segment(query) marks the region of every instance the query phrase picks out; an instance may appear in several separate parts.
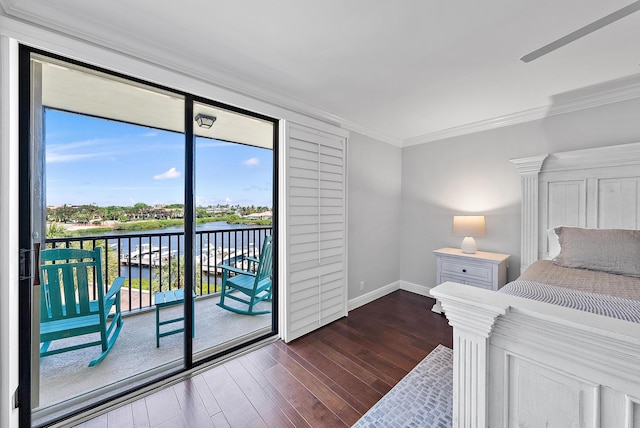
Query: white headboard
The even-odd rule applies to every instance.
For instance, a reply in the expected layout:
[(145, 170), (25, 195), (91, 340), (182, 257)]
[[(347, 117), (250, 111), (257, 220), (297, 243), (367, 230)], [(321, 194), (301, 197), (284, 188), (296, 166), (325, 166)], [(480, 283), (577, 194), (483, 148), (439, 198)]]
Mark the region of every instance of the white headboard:
[(546, 258), (548, 253), (547, 229), (561, 225), (600, 228), (640, 229), (640, 143), (586, 149), (512, 160), (521, 178), (522, 187), (521, 238), (521, 272), (538, 259)]

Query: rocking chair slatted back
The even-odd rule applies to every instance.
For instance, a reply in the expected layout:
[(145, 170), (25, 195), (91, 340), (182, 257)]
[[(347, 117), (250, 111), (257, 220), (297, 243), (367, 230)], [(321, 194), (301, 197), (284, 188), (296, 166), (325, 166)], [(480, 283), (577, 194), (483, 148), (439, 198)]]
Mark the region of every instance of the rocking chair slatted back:
[[(124, 281), (123, 277), (116, 278), (105, 295), (102, 267), (102, 251), (99, 247), (92, 250), (63, 248), (43, 250), (41, 254), (42, 263), (41, 268), (42, 279), (41, 292), (40, 325), (41, 357), (91, 346), (102, 345), (102, 354), (88, 365), (92, 366), (99, 363), (107, 354), (113, 345), (123, 325), (120, 304), (120, 289)], [(49, 348), (53, 341), (66, 338), (85, 335), (100, 332), (100, 340), (90, 341), (64, 347)]]

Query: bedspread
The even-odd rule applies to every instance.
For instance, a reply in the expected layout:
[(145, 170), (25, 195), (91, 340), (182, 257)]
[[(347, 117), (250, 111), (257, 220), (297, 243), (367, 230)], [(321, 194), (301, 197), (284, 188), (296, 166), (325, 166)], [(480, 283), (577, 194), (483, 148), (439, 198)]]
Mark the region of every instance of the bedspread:
[(585, 269), (568, 268), (555, 265), (552, 261), (546, 260), (540, 260), (532, 264), (518, 279), (530, 281), (598, 294), (606, 295), (635, 300), (640, 300), (640, 278), (630, 277)]
[(550, 285), (532, 281), (524, 280), (516, 280), (504, 286), (499, 292), (571, 308), (633, 322), (640, 323), (640, 301), (613, 296), (599, 294)]

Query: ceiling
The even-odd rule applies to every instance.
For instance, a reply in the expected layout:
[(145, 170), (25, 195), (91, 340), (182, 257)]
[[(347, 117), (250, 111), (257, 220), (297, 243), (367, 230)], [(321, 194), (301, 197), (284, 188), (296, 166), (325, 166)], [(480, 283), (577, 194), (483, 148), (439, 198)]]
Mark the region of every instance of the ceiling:
[(166, 65), (206, 75), (214, 82), (290, 108), (338, 121), (346, 127), (402, 145), (432, 140), (452, 130), (472, 129), (474, 124), (501, 124), (511, 118), (545, 111), (564, 96), (612, 81), (640, 83), (640, 11), (527, 64), (518, 58), (544, 45), (631, 3), (631, 0), (460, 0), (456, 1), (416, 0), (327, 0), (307, 3), (296, 0), (248, 0), (237, 2), (214, 0), (183, 0), (179, 2), (162, 2), (155, 0), (113, 0), (105, 3), (80, 0), (0, 0), (5, 15), (58, 30)]

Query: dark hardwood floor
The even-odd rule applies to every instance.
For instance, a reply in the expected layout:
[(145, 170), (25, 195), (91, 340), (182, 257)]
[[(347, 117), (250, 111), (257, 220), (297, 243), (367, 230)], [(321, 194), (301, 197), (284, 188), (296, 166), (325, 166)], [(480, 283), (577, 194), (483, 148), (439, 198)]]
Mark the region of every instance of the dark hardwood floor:
[(208, 370), (174, 386), (167, 388), (79, 425), (84, 428), (163, 427), (308, 427), (351, 426), (439, 343), (452, 348), (452, 331), (444, 317), (429, 311), (434, 300), (405, 291), (397, 291), (350, 312), (348, 316), (288, 344), (277, 342)]

